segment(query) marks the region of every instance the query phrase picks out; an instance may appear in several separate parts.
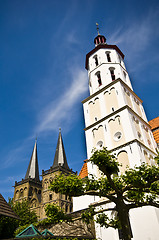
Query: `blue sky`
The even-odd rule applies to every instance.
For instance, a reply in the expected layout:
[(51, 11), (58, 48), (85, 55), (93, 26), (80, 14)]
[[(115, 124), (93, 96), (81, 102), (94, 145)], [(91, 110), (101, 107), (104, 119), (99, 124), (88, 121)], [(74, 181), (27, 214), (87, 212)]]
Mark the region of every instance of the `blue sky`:
[(40, 173), (42, 169), (47, 169), (52, 165), (58, 136), (58, 128), (62, 127), (62, 134), (69, 166), (74, 170), (79, 172), (86, 156), (83, 113), (81, 101), (88, 96), (88, 79), (85, 67), (85, 55), (94, 48), (94, 38), (97, 34), (95, 22), (99, 23), (101, 34), (105, 35), (108, 44), (116, 44), (125, 55), (125, 61), (135, 93), (142, 99), (148, 119), (151, 120), (159, 115), (158, 101), (159, 81), (159, 2), (154, 0), (150, 1), (98, 0), (55, 0), (30, 0), (26, 1), (16, 0), (0, 0), (0, 134), (0, 192), (6, 199), (13, 196), (13, 187), (15, 180), (20, 181), (25, 175), (30, 159), (36, 136), (38, 140), (38, 154)]

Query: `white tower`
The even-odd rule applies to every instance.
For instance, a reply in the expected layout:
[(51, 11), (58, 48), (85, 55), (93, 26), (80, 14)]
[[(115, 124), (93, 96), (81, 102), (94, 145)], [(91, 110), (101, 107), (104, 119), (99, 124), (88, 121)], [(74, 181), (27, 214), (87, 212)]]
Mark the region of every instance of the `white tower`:
[[(86, 55), (86, 68), (88, 71), (90, 96), (82, 101), (84, 109), (86, 142), (87, 148), (87, 159), (91, 157), (93, 148), (101, 149), (104, 146), (113, 151), (119, 161), (122, 165), (120, 171), (124, 172), (127, 166), (132, 167), (141, 165), (142, 162), (146, 162), (154, 165), (153, 158), (156, 154), (156, 143), (147, 120), (144, 109), (142, 105), (142, 100), (134, 93), (129, 76), (124, 63), (124, 55), (116, 45), (110, 45), (106, 43), (106, 38), (98, 33), (98, 35), (94, 40), (95, 48)], [(151, 207), (148, 207), (130, 211), (130, 219), (133, 235), (133, 240), (157, 240), (159, 235), (159, 210)], [(97, 202), (103, 204), (103, 200), (98, 197), (86, 196), (78, 198), (74, 198), (74, 211), (77, 210), (86, 208), (90, 203)], [(100, 228), (100, 226), (96, 224), (96, 233), (98, 239), (107, 240), (119, 240), (118, 231), (110, 228), (106, 229)], [(88, 161), (87, 164), (88, 174), (92, 174), (97, 177), (100, 177), (100, 173), (97, 167)]]
[[(142, 100), (134, 93), (129, 76), (124, 63), (124, 55), (116, 45), (112, 45), (106, 44), (105, 36), (99, 35), (94, 39), (95, 48), (86, 55), (86, 68), (88, 71), (90, 96), (83, 101), (85, 124), (85, 128), (87, 151), (88, 160), (92, 153), (92, 149), (95, 148), (99, 149), (104, 146), (108, 148), (108, 150), (113, 150), (122, 166), (121, 171), (124, 171), (127, 165), (131, 167), (135, 165), (139, 165), (143, 162), (153, 164), (153, 160), (152, 160), (156, 153), (156, 145), (142, 105)], [(98, 176), (99, 174), (98, 170), (88, 162), (88, 172), (93, 173)]]

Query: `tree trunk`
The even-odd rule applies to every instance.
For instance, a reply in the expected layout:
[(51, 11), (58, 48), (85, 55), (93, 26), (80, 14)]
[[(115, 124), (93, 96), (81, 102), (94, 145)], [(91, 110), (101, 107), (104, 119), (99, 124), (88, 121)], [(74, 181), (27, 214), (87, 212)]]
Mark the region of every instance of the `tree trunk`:
[(129, 213), (127, 209), (123, 206), (118, 212), (118, 216), (121, 224), (122, 238), (124, 240), (131, 240), (132, 236), (132, 234), (129, 218)]

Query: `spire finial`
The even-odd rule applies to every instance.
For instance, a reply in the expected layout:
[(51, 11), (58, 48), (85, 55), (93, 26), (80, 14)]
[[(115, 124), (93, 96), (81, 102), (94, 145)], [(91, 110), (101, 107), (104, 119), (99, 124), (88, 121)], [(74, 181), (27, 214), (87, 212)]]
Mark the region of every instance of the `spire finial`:
[(100, 24), (96, 23), (97, 29), (96, 27), (97, 31), (97, 32), (99, 36), (99, 25)]
[(59, 132), (61, 132), (61, 127), (59, 127)]

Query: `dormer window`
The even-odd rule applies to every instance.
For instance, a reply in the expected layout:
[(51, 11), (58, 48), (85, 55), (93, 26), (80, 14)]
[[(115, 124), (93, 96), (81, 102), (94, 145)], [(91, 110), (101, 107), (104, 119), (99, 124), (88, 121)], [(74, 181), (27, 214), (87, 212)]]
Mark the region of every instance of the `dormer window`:
[(109, 63), (110, 61), (111, 63), (110, 52), (106, 52), (107, 60)]

